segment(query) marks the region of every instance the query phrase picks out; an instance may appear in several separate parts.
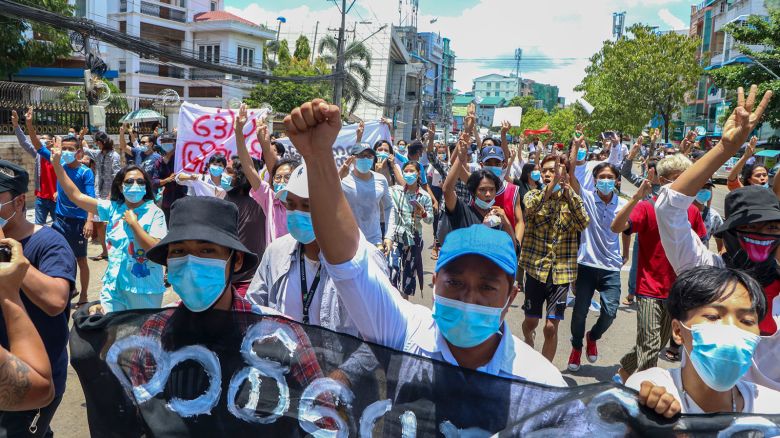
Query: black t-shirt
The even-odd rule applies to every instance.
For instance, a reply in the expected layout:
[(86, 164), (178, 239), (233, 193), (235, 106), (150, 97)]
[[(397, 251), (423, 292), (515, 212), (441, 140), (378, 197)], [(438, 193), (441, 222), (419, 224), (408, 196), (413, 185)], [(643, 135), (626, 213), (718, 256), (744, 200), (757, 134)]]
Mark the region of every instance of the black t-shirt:
[[(29, 237), (21, 241), (24, 256), (28, 259), (31, 265), (47, 276), (66, 279), (69, 283), (69, 290), (73, 290), (76, 273), (76, 262), (74, 254), (63, 236), (47, 226), (43, 226)], [(24, 292), (20, 291), (21, 299), (30, 318), (42, 339), (50, 361), (55, 387), (55, 395), (60, 395), (64, 393), (67, 374), (68, 360), (67, 345), (69, 332), (68, 321), (70, 306), (66, 306), (65, 310), (56, 316), (50, 316), (30, 301)], [(8, 350), (9, 344), (4, 319), (0, 319), (0, 344)]]
[[(266, 217), (262, 209), (258, 203), (248, 195), (243, 195), (238, 193), (236, 188), (227, 192), (225, 199), (235, 204), (238, 208), (239, 217), (238, 228), (238, 232), (239, 240), (252, 252), (258, 256), (258, 260), (262, 259), (263, 254), (266, 248), (265, 235), (265, 227)], [(251, 281), (256, 271), (256, 266), (242, 274), (233, 276), (232, 282)]]
[(453, 230), (463, 228), (467, 228), (475, 224), (482, 224), (484, 220), (484, 215), (477, 211), (473, 206), (465, 204), (460, 198), (456, 198), (456, 204), (452, 212), (445, 208), (445, 216), (448, 224), (444, 225), (440, 225), (439, 230), (438, 241), (443, 243), (446, 236), (446, 234)]

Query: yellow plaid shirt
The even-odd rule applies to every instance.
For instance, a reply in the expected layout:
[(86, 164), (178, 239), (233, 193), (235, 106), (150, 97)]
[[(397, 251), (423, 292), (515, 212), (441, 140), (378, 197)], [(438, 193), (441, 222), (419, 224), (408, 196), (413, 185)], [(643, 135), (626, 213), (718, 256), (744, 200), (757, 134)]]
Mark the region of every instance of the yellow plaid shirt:
[(589, 218), (581, 198), (573, 192), (567, 201), (560, 192), (554, 194), (547, 200), (543, 202), (544, 190), (532, 190), (525, 195), (524, 200), (526, 208), (525, 215), (526, 226), (522, 244), (519, 264), (528, 274), (540, 282), (545, 283), (551, 270), (553, 284), (560, 285), (570, 283), (576, 280), (579, 243), (578, 235), (589, 225)]

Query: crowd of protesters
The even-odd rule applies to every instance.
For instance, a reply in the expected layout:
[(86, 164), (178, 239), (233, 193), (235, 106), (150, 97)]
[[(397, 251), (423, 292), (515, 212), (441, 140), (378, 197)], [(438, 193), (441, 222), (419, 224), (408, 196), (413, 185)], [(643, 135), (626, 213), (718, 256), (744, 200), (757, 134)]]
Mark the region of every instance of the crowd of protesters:
[[(34, 176), (13, 162), (0, 160), (0, 254), (10, 258), (0, 263), (0, 411), (0, 429), (8, 436), (51, 436), (49, 425), (63, 396), (67, 372), (68, 319), (71, 311), (89, 302), (88, 238), (103, 246), (95, 262), (106, 261), (98, 301), (89, 304), (90, 315), (161, 307), (168, 287), (179, 297), (178, 309), (187, 312), (227, 311), (282, 315), (300, 323), (316, 325), (399, 350), (490, 374), (553, 386), (568, 386), (554, 364), (559, 330), (573, 294), (568, 371), (578, 373), (584, 352), (588, 363), (599, 361), (598, 342), (619, 335), (608, 332), (621, 304), (636, 306), (636, 342), (620, 361), (614, 380), (638, 391), (641, 403), (670, 419), (679, 413), (738, 412), (780, 414), (778, 309), (780, 292), (780, 190), (767, 184), (767, 168), (754, 160), (756, 137), (750, 138), (772, 96), (770, 91), (758, 103), (755, 86), (746, 95), (740, 88), (738, 106), (724, 124), (720, 141), (706, 152), (698, 148), (693, 134), (686, 136), (678, 147), (657, 144), (658, 131), (639, 137), (629, 149), (620, 136), (603, 133), (598, 145), (589, 144), (580, 124), (567, 147), (549, 147), (538, 137), (508, 143), (509, 123), (503, 122), (498, 136), (480, 138), (472, 106), (455, 141), (448, 145), (434, 140), (435, 125), (418, 140), (388, 139), (363, 144), (363, 123), (343, 165), (336, 167), (332, 147), (342, 127), (340, 108), (318, 99), (295, 108), (284, 120), (285, 132), (298, 154), (289, 154), (264, 123), (256, 130), (263, 160), (252, 158), (244, 133), (248, 111), (242, 104), (235, 121), (236, 155), (210, 155), (200, 175), (174, 171), (176, 133), (141, 134), (123, 125), (117, 144), (103, 132), (94, 132), (91, 146), (81, 131), (58, 136), (36, 135), (34, 109), (26, 110), (24, 128), (13, 112), (14, 131), (22, 148), (35, 158)], [(712, 206), (712, 175), (747, 142), (746, 152), (730, 173), (723, 217)], [(434, 259), (432, 309), (409, 302), (410, 297), (423, 290), (423, 259)], [(513, 335), (505, 320), (514, 301), (523, 308), (522, 334)], [(35, 224), (27, 220), (26, 205), (31, 182), (35, 193)], [(656, 366), (663, 349), (670, 360), (683, 360), (679, 368), (665, 370)], [(599, 316), (588, 330), (587, 316), (598, 292)], [(629, 286), (624, 295), (620, 273), (631, 259)], [(620, 190), (625, 181), (638, 187), (634, 195), (626, 198)], [(157, 325), (164, 326), (170, 314), (161, 311)]]

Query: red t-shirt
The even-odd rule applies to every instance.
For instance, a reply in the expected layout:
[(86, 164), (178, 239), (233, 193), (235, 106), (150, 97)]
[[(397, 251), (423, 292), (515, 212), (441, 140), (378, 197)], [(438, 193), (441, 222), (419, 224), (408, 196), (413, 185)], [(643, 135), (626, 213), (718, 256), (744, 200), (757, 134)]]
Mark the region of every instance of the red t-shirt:
[[(780, 294), (780, 280), (776, 280), (763, 288), (767, 303), (767, 312), (763, 320), (759, 324), (760, 332), (762, 336), (772, 336), (777, 330), (777, 325), (774, 318), (774, 314), (780, 313), (780, 309), (773, 309), (774, 301)], [(778, 303), (780, 305), (780, 299)]]
[[(639, 248), (636, 283), (636, 295), (662, 299), (667, 299), (672, 284), (676, 280), (676, 275), (666, 256), (660, 239), (654, 206), (655, 197), (653, 203), (647, 200), (639, 202), (630, 215), (630, 232), (638, 235)], [(688, 209), (688, 217), (694, 231), (701, 237), (706, 236), (706, 229), (700, 211), (692, 204)]]
[(40, 187), (35, 190), (35, 196), (43, 199), (54, 200), (54, 194), (57, 189), (57, 179), (52, 165), (47, 159), (39, 159), (40, 166), (39, 173), (39, 177)]
[(511, 183), (505, 182), (503, 187), (499, 193), (495, 196), (495, 205), (502, 208), (506, 214), (513, 230), (516, 225), (515, 210), (519, 191), (519, 187)]

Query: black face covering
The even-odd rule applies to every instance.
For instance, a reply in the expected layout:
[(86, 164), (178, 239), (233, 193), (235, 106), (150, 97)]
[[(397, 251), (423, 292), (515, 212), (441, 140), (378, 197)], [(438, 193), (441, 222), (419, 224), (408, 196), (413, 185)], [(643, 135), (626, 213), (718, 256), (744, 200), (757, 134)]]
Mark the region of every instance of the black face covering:
[(730, 230), (723, 233), (723, 237), (726, 253), (722, 256), (728, 267), (744, 270), (765, 286), (780, 278), (780, 265), (777, 261), (775, 255), (775, 251), (780, 243), (779, 239), (773, 244), (772, 249), (768, 258), (761, 262), (752, 262), (740, 241), (740, 234), (734, 230)]

